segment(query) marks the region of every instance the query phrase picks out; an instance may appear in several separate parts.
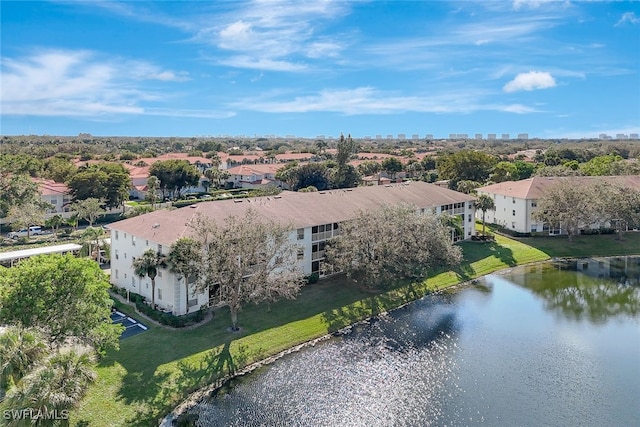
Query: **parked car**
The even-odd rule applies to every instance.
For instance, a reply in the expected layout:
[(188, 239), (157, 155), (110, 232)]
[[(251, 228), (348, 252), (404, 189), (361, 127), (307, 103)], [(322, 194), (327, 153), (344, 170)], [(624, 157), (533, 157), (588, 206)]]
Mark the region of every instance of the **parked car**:
[(28, 230), (25, 228), (15, 231), (8, 233), (8, 237), (14, 239), (20, 238), (22, 237), (26, 237), (29, 235), (33, 236), (34, 235), (38, 235), (42, 234), (42, 228), (39, 226), (31, 226)]

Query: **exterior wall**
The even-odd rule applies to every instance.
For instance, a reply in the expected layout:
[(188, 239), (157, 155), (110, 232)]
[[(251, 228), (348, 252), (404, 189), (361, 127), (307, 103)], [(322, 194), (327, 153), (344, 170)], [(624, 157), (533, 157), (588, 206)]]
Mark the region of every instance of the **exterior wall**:
[[(526, 233), (531, 232), (541, 232), (546, 231), (544, 224), (533, 219), (533, 214), (536, 209), (537, 199), (526, 199), (478, 191), (478, 195), (486, 194), (493, 199), (496, 209), (486, 211), (485, 218), (486, 223), (492, 223), (500, 225), (508, 229), (518, 232)], [(476, 219), (482, 219), (482, 211), (476, 210)], [(551, 234), (560, 234), (561, 230), (549, 230)]]
[[(152, 241), (136, 238), (130, 234), (112, 228), (111, 233), (111, 283), (119, 287), (139, 294), (151, 302), (151, 282), (148, 277), (142, 278), (135, 276), (132, 267), (133, 258), (140, 256), (148, 249), (158, 250), (158, 244)], [(295, 260), (305, 276), (317, 273), (321, 277), (327, 276), (333, 272), (326, 270), (322, 264), (323, 258), (322, 244), (339, 233), (339, 222), (329, 224), (321, 224), (291, 231), (289, 235), (289, 240), (301, 248), (301, 257)], [(209, 306), (209, 295), (208, 291), (189, 296), (190, 300), (197, 299), (197, 303), (187, 308), (187, 299), (184, 294), (184, 283), (164, 267), (156, 278), (156, 289), (155, 302), (159, 308), (172, 312), (176, 315), (181, 315), (196, 311), (203, 305)], [(438, 214), (445, 212), (463, 217), (464, 239), (468, 239), (475, 234), (474, 211), (473, 202), (469, 202), (434, 207), (428, 206), (419, 209), (424, 213), (434, 212)], [(164, 255), (168, 254), (169, 248), (165, 245), (160, 248)]]
[[(156, 242), (135, 238), (130, 234), (115, 230), (111, 230), (111, 283), (119, 287), (141, 295), (149, 302), (152, 298), (152, 290), (151, 281), (148, 277), (140, 278), (133, 273), (132, 263), (135, 257), (140, 257), (146, 249), (160, 250), (165, 256), (170, 248), (164, 246), (160, 247)], [(197, 303), (187, 310), (187, 300), (184, 295), (184, 283), (166, 268), (161, 268), (155, 280), (155, 303), (161, 309), (172, 312), (177, 315), (181, 315), (196, 311), (203, 305), (208, 305), (208, 298), (206, 294), (202, 293), (194, 297), (190, 291), (190, 300), (197, 299)]]

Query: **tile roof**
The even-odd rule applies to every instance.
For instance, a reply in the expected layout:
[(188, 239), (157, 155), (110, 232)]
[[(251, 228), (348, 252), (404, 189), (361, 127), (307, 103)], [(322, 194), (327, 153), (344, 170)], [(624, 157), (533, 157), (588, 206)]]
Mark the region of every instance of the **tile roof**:
[(235, 166), (226, 170), (232, 175), (250, 175), (255, 174), (259, 175), (266, 174), (275, 174), (278, 170), (288, 166), (282, 162), (281, 164), (255, 164), (243, 165)]
[(64, 183), (59, 183), (52, 180), (48, 180), (35, 178), (32, 178), (32, 181), (37, 184), (40, 192), (42, 196), (52, 195), (69, 194), (70, 190)]
[(430, 207), (474, 200), (474, 197), (430, 184), (422, 182), (409, 183), (305, 193), (284, 191), (278, 196), (205, 202), (174, 210), (160, 210), (110, 224), (110, 228), (165, 245), (169, 245), (179, 238), (195, 234), (188, 224), (199, 214), (215, 219), (220, 225), (231, 215), (242, 216), (251, 208), (255, 210), (261, 218), (277, 220), (290, 225), (292, 229), (343, 221), (355, 217), (359, 211), (372, 209), (385, 204), (397, 204), (404, 203), (421, 207)]
[(595, 182), (604, 181), (613, 184), (617, 184), (638, 189), (640, 189), (640, 175), (626, 175), (624, 176), (586, 176), (564, 177), (535, 177), (518, 181), (507, 181), (478, 188), (477, 191), (484, 193), (488, 193), (502, 195), (524, 199), (538, 199), (542, 197), (546, 188), (562, 181), (568, 181), (580, 185), (588, 185)]

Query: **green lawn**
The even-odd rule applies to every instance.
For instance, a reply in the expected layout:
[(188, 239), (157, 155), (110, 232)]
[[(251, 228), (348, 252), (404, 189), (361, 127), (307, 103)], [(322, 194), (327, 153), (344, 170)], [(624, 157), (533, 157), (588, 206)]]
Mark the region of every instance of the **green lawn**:
[[(423, 283), (401, 284), (386, 293), (371, 293), (349, 285), (344, 278), (338, 277), (305, 287), (296, 300), (283, 301), (269, 305), (249, 306), (240, 313), (239, 322), (243, 330), (239, 333), (228, 333), (229, 319), (228, 312), (223, 309), (217, 311), (214, 319), (209, 323), (192, 330), (169, 330), (154, 326), (148, 331), (122, 341), (120, 351), (109, 353), (102, 361), (98, 369), (98, 380), (73, 416), (76, 425), (104, 426), (140, 426), (157, 425), (158, 421), (193, 391), (245, 366), (298, 344), (320, 337), (350, 324), (416, 299), (435, 289), (441, 289), (510, 266), (544, 260), (561, 253), (562, 244), (534, 241), (536, 248), (526, 239), (516, 240), (498, 236), (493, 243), (462, 242), (465, 261), (457, 271), (439, 272)], [(596, 255), (605, 255), (606, 247), (618, 254), (620, 247), (608, 241), (609, 236), (585, 236), (585, 243), (575, 242), (576, 246), (599, 249)], [(568, 254), (583, 254), (583, 247), (577, 253), (567, 249)], [(133, 315), (129, 306), (120, 308)], [(638, 253), (639, 243), (631, 253)]]
[(598, 256), (609, 256), (635, 254), (640, 254), (640, 232), (628, 232), (623, 234), (623, 238), (619, 241), (617, 235), (602, 235), (598, 237), (581, 235), (573, 237), (573, 241), (569, 242), (566, 236), (519, 238), (517, 240), (538, 249), (552, 257), (575, 257)]

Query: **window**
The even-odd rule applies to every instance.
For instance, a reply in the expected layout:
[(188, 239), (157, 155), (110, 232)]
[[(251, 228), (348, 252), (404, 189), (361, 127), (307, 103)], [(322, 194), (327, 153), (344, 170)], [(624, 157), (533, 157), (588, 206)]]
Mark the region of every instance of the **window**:
[(160, 270), (157, 271), (157, 276), (158, 278), (162, 278), (163, 274), (162, 276), (162, 271)]
[(515, 198), (512, 198), (512, 203), (515, 204), (516, 202)]
[[(127, 259), (127, 254), (125, 251), (124, 255), (124, 259)], [(134, 259), (135, 261), (135, 256)]]
[(162, 289), (158, 288), (158, 300), (162, 300)]
[(115, 277), (118, 278), (119, 278), (119, 271), (117, 268), (115, 271)]
[(115, 251), (115, 258), (118, 259), (119, 259), (119, 252), (117, 248)]
[(318, 228), (319, 228), (318, 226), (314, 226), (313, 228), (312, 226), (312, 233), (318, 233)]
[(149, 242), (147, 239), (145, 242), (145, 246), (147, 246), (148, 248)]
[(198, 301), (197, 298), (195, 299), (188, 300), (188, 304), (187, 302), (188, 307), (192, 307), (197, 305)]
[(512, 215), (515, 216), (516, 216), (516, 210), (512, 210)]
[(161, 244), (159, 244), (158, 243), (157, 248), (158, 253), (162, 254), (162, 252), (163, 248)]
[(124, 274), (124, 279), (127, 279), (127, 273)]
[(135, 246), (136, 239), (135, 236), (131, 236), (131, 242), (132, 246)]
[(135, 277), (134, 275), (131, 279), (131, 283), (132, 287), (135, 287)]
[(537, 201), (532, 201), (531, 203), (531, 207), (537, 207)]
[(115, 230), (115, 239), (118, 240), (119, 234), (117, 230)]
[(297, 258), (298, 260), (302, 260), (304, 257), (304, 248), (298, 248), (297, 253)]
[(303, 240), (304, 238), (304, 228), (301, 228), (297, 229), (297, 240)]
[(468, 221), (469, 223), (472, 222), (472, 215), (470, 214), (468, 214)]
[(511, 223), (511, 228), (514, 229), (515, 229), (516, 225), (516, 223), (514, 222)]

